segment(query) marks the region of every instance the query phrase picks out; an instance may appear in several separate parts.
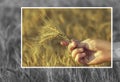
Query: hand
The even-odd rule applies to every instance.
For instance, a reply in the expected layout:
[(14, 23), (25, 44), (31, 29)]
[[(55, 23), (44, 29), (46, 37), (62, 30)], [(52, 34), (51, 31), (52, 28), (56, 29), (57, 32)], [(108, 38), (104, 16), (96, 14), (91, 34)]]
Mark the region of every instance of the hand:
[(71, 42), (63, 41), (61, 41), (61, 45), (66, 46), (68, 46), (68, 49), (72, 56), (75, 60), (76, 62), (81, 63), (85, 65), (91, 65), (100, 64), (106, 62), (111, 61), (111, 47), (110, 43), (105, 41), (99, 40), (94, 40), (89, 39), (85, 40), (81, 42), (75, 40), (71, 40)]

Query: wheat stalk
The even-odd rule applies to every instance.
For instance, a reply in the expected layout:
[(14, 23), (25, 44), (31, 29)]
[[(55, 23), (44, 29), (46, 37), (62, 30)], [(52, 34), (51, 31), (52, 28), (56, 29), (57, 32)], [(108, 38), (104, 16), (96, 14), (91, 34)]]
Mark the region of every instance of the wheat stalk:
[(49, 41), (57, 37), (60, 38), (64, 39), (65, 40), (69, 40), (69, 38), (62, 32), (60, 28), (58, 28), (58, 26), (52, 23), (54, 22), (50, 21), (46, 21), (45, 19), (45, 25), (42, 27), (41, 28), (39, 31), (39, 39), (38, 44), (41, 45), (45, 43), (47, 41)]

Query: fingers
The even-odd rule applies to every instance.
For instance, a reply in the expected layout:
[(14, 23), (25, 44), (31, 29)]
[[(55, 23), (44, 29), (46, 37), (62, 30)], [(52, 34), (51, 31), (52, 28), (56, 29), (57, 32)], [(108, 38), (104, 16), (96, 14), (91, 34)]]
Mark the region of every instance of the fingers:
[(72, 52), (72, 50), (78, 47), (78, 43), (74, 41), (72, 41), (68, 46), (68, 51), (71, 52)]
[(87, 65), (88, 59), (86, 57), (87, 54), (85, 53), (80, 53), (76, 55), (75, 60), (77, 63), (81, 63), (82, 64)]
[(71, 54), (73, 58), (74, 58), (76, 62), (81, 63), (85, 65), (89, 62), (88, 61), (89, 57), (88, 58), (89, 54), (90, 53), (86, 53), (89, 51), (88, 44), (84, 43), (80, 43), (80, 42), (75, 40), (71, 40), (71, 42), (65, 41), (61, 41), (60, 44), (64, 46), (68, 46), (68, 50)]
[(64, 46), (68, 46), (68, 50), (71, 54), (73, 58), (74, 58), (76, 62), (84, 64), (86, 64), (86, 58), (84, 58), (86, 55), (84, 51), (84, 48), (87, 48), (85, 43), (80, 43), (79, 41), (75, 40), (71, 40), (70, 44), (68, 41), (61, 41), (60, 44)]
[(77, 54), (81, 53), (85, 50), (82, 48), (78, 48), (80, 49), (74, 49), (72, 52), (72, 57), (75, 58)]
[(88, 59), (87, 58), (87, 54), (85, 53), (83, 48), (77, 48), (72, 51), (72, 56), (75, 60), (77, 63), (81, 63), (85, 65), (86, 63), (87, 65)]

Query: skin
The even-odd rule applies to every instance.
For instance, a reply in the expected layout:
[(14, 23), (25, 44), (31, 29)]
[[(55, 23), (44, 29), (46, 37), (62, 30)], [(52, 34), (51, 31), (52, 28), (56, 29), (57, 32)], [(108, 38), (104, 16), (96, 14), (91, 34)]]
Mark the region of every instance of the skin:
[(110, 62), (111, 60), (111, 44), (109, 42), (101, 40), (94, 40), (88, 39), (86, 40), (85, 40), (81, 42), (80, 42), (76, 40), (71, 40), (71, 42), (65, 41), (61, 41), (61, 45), (69, 47), (68, 48), (68, 50), (71, 54), (71, 55), (77, 63), (80, 63), (84, 65), (93, 65), (100, 64), (106, 62)]

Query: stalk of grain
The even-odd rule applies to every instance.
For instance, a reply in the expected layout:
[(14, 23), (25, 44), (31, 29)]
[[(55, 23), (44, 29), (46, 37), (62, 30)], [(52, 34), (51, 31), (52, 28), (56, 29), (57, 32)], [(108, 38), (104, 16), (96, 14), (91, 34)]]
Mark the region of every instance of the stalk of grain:
[(69, 41), (69, 38), (63, 33), (59, 27), (56, 27), (58, 26), (52, 23), (54, 22), (50, 21), (45, 21), (45, 25), (42, 27), (41, 28), (39, 31), (39, 39), (38, 44), (41, 45), (48, 41), (52, 40), (56, 38), (61, 38), (61, 39)]

